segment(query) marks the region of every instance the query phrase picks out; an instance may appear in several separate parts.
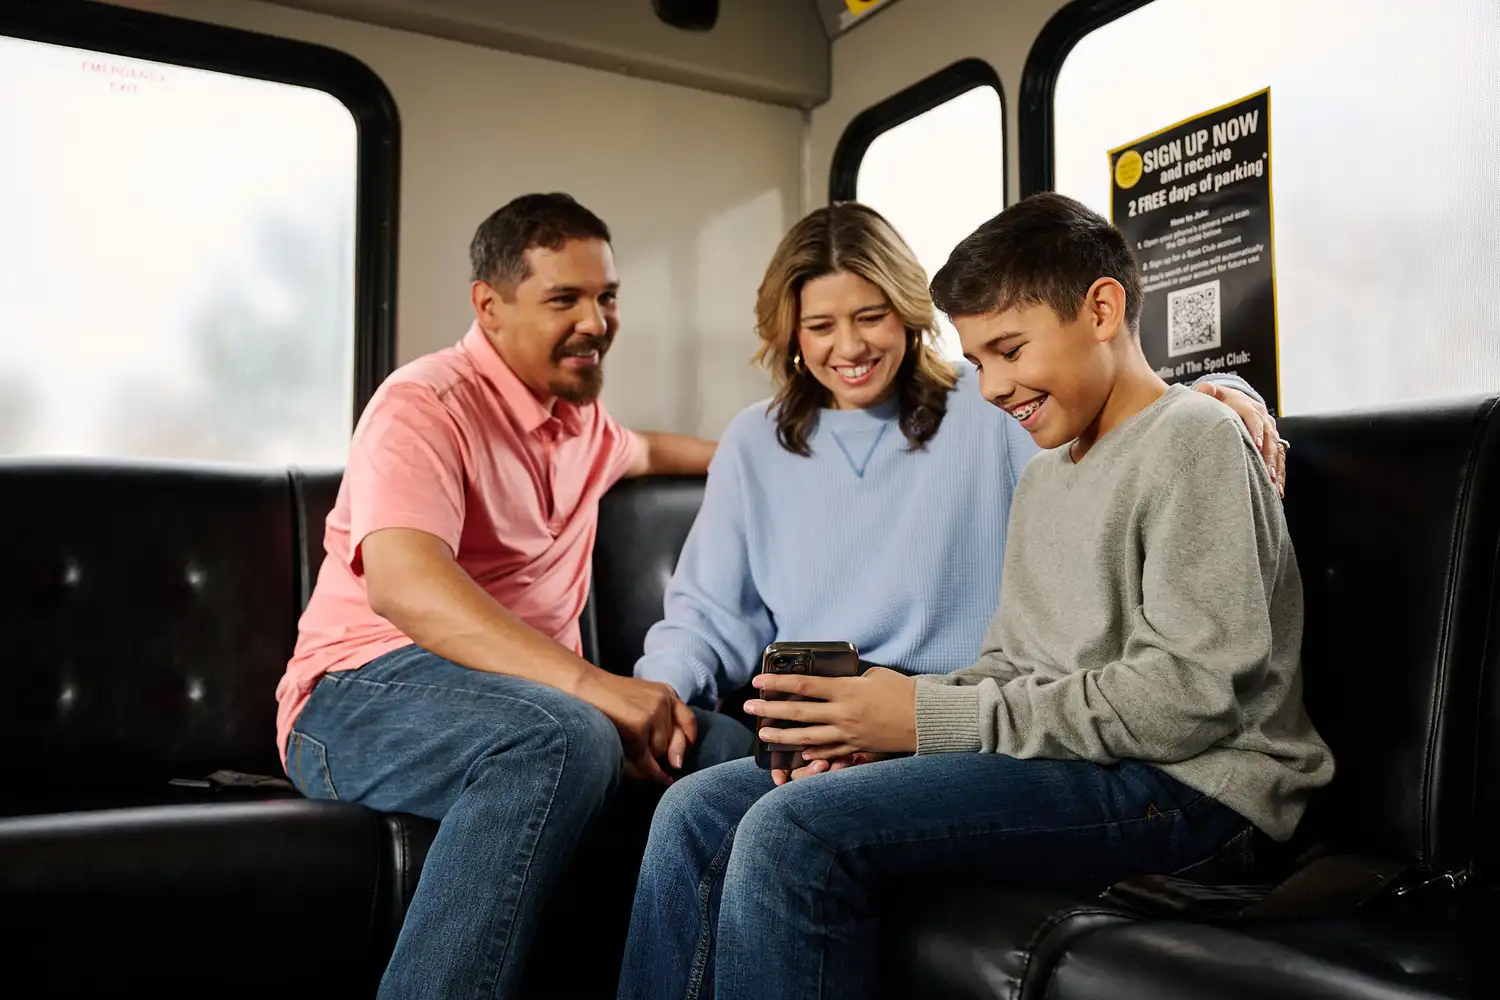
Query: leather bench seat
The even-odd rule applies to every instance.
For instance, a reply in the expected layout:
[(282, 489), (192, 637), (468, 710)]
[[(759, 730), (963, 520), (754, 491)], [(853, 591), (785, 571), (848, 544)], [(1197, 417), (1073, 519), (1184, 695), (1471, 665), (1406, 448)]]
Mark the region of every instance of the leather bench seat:
[(961, 889), (940, 892), (925, 901), (908, 901), (901, 911), (912, 915), (892, 928), (892, 944), (901, 957), (895, 995), (954, 1000), (982, 997), (1032, 997), (1059, 1000), (1474, 1000), (1500, 996), (1500, 965), (1495, 964), (1489, 922), (1500, 899), (1494, 891), (1455, 892), (1431, 890), (1379, 902), (1350, 915), (1315, 921), (1235, 927), (1180, 920), (1148, 920), (1101, 902), (1042, 895)]
[[(282, 778), (275, 746), (275, 691), (323, 557), (323, 524), (340, 487), (341, 470), (266, 470), (181, 463), (0, 460), (0, 496), (19, 531), (0, 534), (0, 625), (12, 646), (4, 667), (11, 694), (0, 702), (0, 721), (19, 752), (0, 757), (0, 932), (13, 976), (36, 970), (58, 993), (134, 984), (167, 996), (260, 996), (291, 983), (334, 997), (371, 997), (416, 886), (438, 824), (418, 817), (378, 814), (358, 806), (307, 801), (289, 788), (218, 787), (204, 781), (219, 769)], [(659, 788), (627, 784), (580, 853), (538, 929), (526, 993), (537, 996), (612, 996), (641, 854)], [(601, 518), (619, 540), (598, 545), (611, 576), (597, 580), (582, 622), (586, 657), (600, 661), (594, 607), (607, 598), (611, 668), (628, 672), (644, 632), (660, 614), (661, 594), (701, 498), (701, 479), (628, 484), (606, 500)], [(578, 962), (580, 937), (588, 941), (588, 962)]]
[[(17, 530), (0, 536), (0, 626), (8, 640), (8, 698), (0, 700), (0, 724), (21, 752), (0, 757), (0, 929), (11, 978), (38, 972), (60, 992), (145, 986), (159, 996), (263, 996), (290, 983), (321, 996), (370, 997), (415, 889), (437, 824), (343, 804), (308, 802), (281, 789), (207, 789), (191, 784), (220, 769), (276, 776), (274, 690), (321, 562), (322, 523), (337, 494), (339, 471), (257, 470), (170, 463), (0, 461), (0, 495)], [(1205, 997), (1480, 996), (1493, 985), (1482, 948), (1498, 856), (1486, 832), (1500, 820), (1500, 603), (1495, 588), (1500, 517), (1500, 434), (1493, 398), (1283, 421), (1292, 446), (1287, 509), (1306, 589), (1306, 703), (1339, 760), (1339, 775), (1305, 820), (1301, 839), (1400, 861), (1419, 873), (1467, 872), (1464, 891), (1435, 890), (1334, 921), (1242, 929), (1133, 916), (1096, 902), (945, 886), (891, 912), (888, 995), (940, 998)], [(628, 783), (579, 854), (542, 920), (527, 977), (526, 996), (612, 997), (641, 850), (659, 788)], [(621, 674), (634, 664), (702, 495), (700, 479), (625, 481), (602, 500), (591, 596), (581, 623), (587, 657)]]
[(1493, 818), (1500, 795), (1500, 587), (1500, 398), (1491, 396), (1341, 415), (1285, 419), (1280, 426), (1290, 441), (1286, 511), (1304, 584), (1304, 697), (1313, 720), (1334, 751), (1338, 769), (1333, 785), (1316, 797), (1288, 853), (1309, 845), (1396, 861), (1410, 868), (1403, 883), (1457, 872), (1460, 889), (1437, 882), (1403, 896), (1388, 895), (1344, 917), (1238, 927), (1143, 917), (1093, 901), (967, 889), (942, 890), (911, 908), (911, 921), (891, 927), (892, 995), (970, 1000), (1189, 1000), (1303, 1000), (1500, 997), (1500, 974), (1487, 931), (1498, 901)]
[[(251, 995), (254, 987), (284, 988), (292, 974), (299, 989), (315, 989), (320, 995), (369, 996), (398, 903), (381, 844), (386, 835), (379, 817), (359, 807), (287, 799), (214, 804), (91, 810), (0, 819), (0, 930), (12, 970), (41, 965), (47, 995), (145, 982), (169, 994), (196, 986), (203, 995)], [(321, 953), (340, 956), (337, 963), (307, 960)]]
[(1123, 921), (1104, 926), (1071, 942), (1052, 972), (1044, 996), (1049, 1000), (1262, 1000), (1488, 1000), (1500, 995), (1500, 978), (1490, 926), (1500, 898), (1489, 890), (1471, 893), (1443, 894), (1423, 900), (1341, 918), (1290, 925), (1235, 929), (1178, 921)]

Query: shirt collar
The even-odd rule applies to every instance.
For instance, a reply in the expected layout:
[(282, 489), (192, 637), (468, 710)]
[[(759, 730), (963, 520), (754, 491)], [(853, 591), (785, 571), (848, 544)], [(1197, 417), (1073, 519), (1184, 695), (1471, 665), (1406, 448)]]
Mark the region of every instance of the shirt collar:
[(517, 419), (525, 433), (535, 435), (550, 423), (566, 436), (573, 436), (579, 433), (582, 427), (581, 415), (577, 406), (560, 399), (555, 401), (551, 412), (542, 404), (507, 364), (476, 321), (462, 339), (460, 347), (473, 361), (480, 373), (498, 392), (503, 403)]

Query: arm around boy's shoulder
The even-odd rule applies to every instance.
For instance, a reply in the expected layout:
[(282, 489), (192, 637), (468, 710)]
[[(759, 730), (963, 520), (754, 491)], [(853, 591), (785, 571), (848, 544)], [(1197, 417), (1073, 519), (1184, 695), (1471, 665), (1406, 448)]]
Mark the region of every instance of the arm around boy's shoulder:
[(1248, 496), (1256, 508), (1268, 506), (1285, 533), (1277, 489), (1264, 462), (1241, 419), (1212, 398), (1193, 391), (1179, 394), (1173, 406), (1163, 413), (1147, 445), (1155, 488), (1153, 502), (1178, 489), (1190, 492), (1207, 484), (1217, 484), (1205, 489), (1206, 495), (1198, 502), (1213, 504), (1227, 499), (1229, 495)]
[[(1140, 529), (1144, 547), (1143, 596), (1150, 601), (1149, 585), (1156, 571), (1164, 583), (1192, 577), (1207, 601), (1231, 584), (1227, 577), (1256, 577), (1265, 584), (1259, 603), (1263, 605), (1286, 567), (1295, 577), (1296, 567), (1279, 495), (1266, 467), (1241, 420), (1210, 398), (1197, 393), (1183, 393), (1157, 424), (1151, 439)], [(1234, 607), (1215, 609), (1227, 615), (1239, 611)]]

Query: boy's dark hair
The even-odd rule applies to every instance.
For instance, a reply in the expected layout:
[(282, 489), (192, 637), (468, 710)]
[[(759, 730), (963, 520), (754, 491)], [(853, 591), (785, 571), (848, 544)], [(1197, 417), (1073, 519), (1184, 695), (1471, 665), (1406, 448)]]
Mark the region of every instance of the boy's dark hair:
[(1047, 305), (1064, 320), (1075, 317), (1090, 286), (1102, 276), (1116, 279), (1124, 287), (1128, 328), (1136, 332), (1143, 305), (1139, 267), (1122, 233), (1106, 220), (1076, 200), (1051, 192), (1027, 197), (985, 223), (958, 244), (931, 281), (931, 293), (937, 307), (950, 316), (982, 315), (1024, 305)]
[(570, 239), (598, 239), (611, 243), (611, 232), (602, 220), (566, 193), (526, 194), (514, 199), (490, 215), (478, 228), (471, 243), (472, 280), (483, 281), (507, 293), (528, 276), (525, 251), (538, 246), (557, 251)]

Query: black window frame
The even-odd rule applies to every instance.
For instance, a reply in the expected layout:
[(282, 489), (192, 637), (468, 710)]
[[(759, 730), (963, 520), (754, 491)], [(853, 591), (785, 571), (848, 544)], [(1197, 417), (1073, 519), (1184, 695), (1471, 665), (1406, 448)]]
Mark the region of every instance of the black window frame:
[(1152, 0), (1073, 0), (1054, 14), (1045, 25), (1030, 49), (1022, 74), (1018, 127), (1020, 196), (1024, 197), (1053, 189), (1055, 182), (1054, 98), (1057, 81), (1064, 63), (1075, 46), (1090, 33), (1148, 4)]
[(395, 308), (399, 198), (400, 122), (394, 99), (380, 77), (355, 57), (328, 47), (89, 0), (10, 0), (0, 4), (0, 35), (310, 88), (329, 93), (349, 111), (357, 127), (355, 247), (354, 409), (350, 432), (373, 392), (393, 370), (395, 357)]
[(857, 114), (845, 128), (837, 144), (830, 167), (829, 202), (851, 201), (856, 199), (858, 174), (868, 148), (880, 135), (982, 85), (992, 87), (998, 98), (1001, 111), (1002, 148), (1002, 170), (999, 178), (1002, 208), (1007, 204), (1008, 183), (1005, 174), (1010, 158), (1008, 138), (1005, 134), (1007, 111), (1004, 89), (996, 72), (990, 64), (978, 58), (965, 58), (951, 64)]

